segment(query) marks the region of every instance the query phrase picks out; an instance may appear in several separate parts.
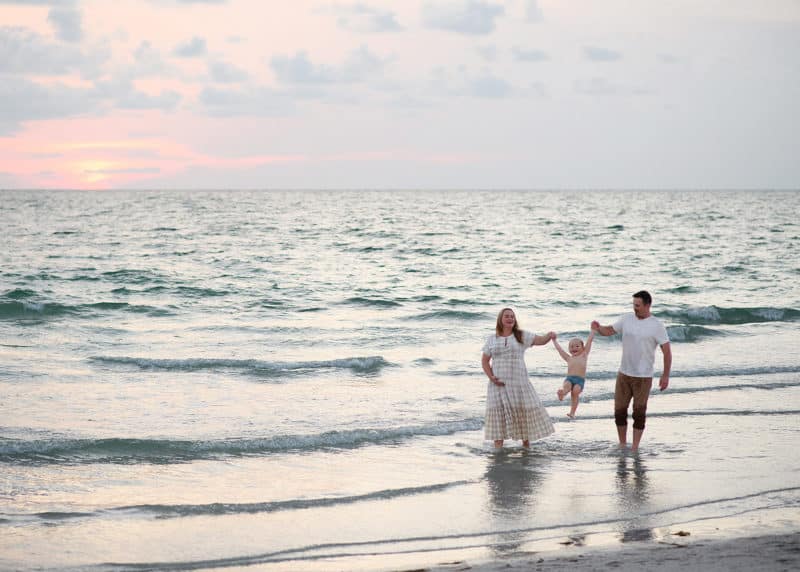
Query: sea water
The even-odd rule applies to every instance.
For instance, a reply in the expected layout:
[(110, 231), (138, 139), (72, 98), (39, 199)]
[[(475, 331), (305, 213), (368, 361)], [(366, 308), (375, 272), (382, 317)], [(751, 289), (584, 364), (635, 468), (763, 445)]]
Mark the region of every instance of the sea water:
[[(626, 542), (659, 537), (681, 523), (742, 519), (770, 530), (800, 529), (800, 350), (800, 192), (453, 192), (435, 191), (179, 192), (3, 192), (0, 202), (0, 569), (385, 569), (515, 553), (567, 543)], [(618, 337), (596, 339), (576, 421), (567, 420), (568, 405), (555, 397), (566, 368), (553, 346), (534, 347), (525, 354), (532, 382), (556, 425), (556, 434), (525, 449), (511, 440), (500, 453), (482, 439), (486, 383), (479, 354), (501, 307), (512, 306), (523, 329), (586, 338), (592, 319), (608, 325), (631, 308), (631, 295), (642, 288), (653, 293), (653, 313), (667, 325), (675, 361), (668, 391), (653, 390), (642, 450), (637, 456), (618, 450), (612, 412), (614, 381), (621, 350)]]

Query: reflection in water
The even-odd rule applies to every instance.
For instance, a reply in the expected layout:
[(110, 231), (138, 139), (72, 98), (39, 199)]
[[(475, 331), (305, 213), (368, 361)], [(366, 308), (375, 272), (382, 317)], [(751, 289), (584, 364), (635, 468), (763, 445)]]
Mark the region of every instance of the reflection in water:
[(632, 455), (622, 452), (618, 462), (616, 478), (617, 492), (617, 499), (620, 507), (622, 532), (622, 542), (631, 542), (649, 540), (654, 537), (653, 529), (647, 524), (648, 517), (643, 516), (649, 499), (649, 486), (646, 465), (639, 455)]
[[(495, 528), (508, 530), (528, 526), (535, 522), (535, 497), (545, 478), (546, 472), (545, 466), (549, 459), (532, 451), (510, 452), (504, 450), (494, 453), (488, 462), (485, 476), (488, 487), (489, 513), (497, 521)], [(525, 541), (524, 533), (504, 533), (493, 548), (497, 555), (506, 555), (517, 550), (520, 544)]]

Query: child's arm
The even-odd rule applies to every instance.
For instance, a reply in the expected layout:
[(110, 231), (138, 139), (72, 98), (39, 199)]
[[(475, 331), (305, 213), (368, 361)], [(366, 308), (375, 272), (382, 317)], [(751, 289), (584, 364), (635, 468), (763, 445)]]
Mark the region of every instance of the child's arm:
[(568, 362), (571, 356), (561, 347), (556, 338), (552, 339), (554, 346), (557, 350), (563, 359)]
[(592, 330), (589, 335), (585, 344), (584, 353), (584, 355), (588, 356), (590, 352), (595, 333), (595, 332), (596, 331)]

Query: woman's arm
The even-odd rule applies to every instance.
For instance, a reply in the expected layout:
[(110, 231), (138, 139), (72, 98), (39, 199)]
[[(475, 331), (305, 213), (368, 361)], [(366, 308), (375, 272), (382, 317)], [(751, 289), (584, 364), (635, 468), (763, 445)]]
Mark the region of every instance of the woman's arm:
[(496, 385), (501, 386), (506, 385), (498, 379), (494, 374), (491, 368), (491, 364), (490, 363), (491, 357), (485, 354), (482, 354), (482, 367), (490, 382)]
[(555, 339), (555, 332), (548, 332), (548, 334), (542, 335), (535, 335), (533, 341), (531, 345), (533, 346), (540, 345), (544, 345), (548, 343), (551, 339)]

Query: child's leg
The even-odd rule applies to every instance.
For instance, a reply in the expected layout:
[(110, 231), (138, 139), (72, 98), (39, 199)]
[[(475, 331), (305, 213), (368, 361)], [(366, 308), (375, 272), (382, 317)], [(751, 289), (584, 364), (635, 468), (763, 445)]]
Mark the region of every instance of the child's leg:
[(557, 391), (557, 395), (560, 401), (563, 401), (565, 395), (569, 394), (571, 390), (572, 384), (571, 382), (565, 380), (563, 384), (562, 388)]
[(581, 386), (576, 384), (572, 386), (571, 397), (571, 409), (569, 414), (568, 414), (571, 418), (575, 416), (576, 411), (578, 404), (579, 396), (582, 391)]

